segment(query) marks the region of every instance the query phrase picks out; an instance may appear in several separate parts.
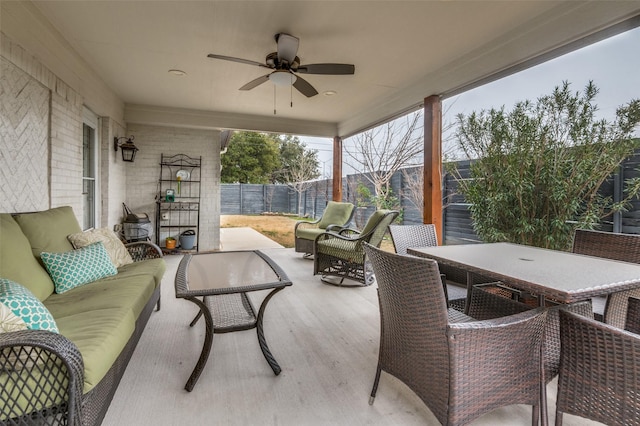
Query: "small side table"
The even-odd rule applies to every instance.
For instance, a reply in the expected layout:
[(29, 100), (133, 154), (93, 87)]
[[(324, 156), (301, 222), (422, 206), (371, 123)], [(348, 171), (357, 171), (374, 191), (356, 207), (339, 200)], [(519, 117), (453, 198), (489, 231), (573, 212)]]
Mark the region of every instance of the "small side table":
[[(196, 304), (200, 310), (189, 326), (193, 326), (203, 315), (205, 319), (206, 333), (203, 348), (195, 367), (185, 386), (186, 391), (192, 391), (207, 362), (211, 349), (214, 334), (246, 330), (256, 328), (260, 347), (265, 358), (276, 376), (280, 374), (281, 368), (271, 353), (265, 339), (263, 327), (263, 317), (267, 304), (274, 295), (285, 287), (293, 285), (282, 269), (264, 253), (257, 251), (232, 251), (185, 255), (179, 265), (175, 280), (176, 298), (183, 298)], [(271, 290), (261, 304), (257, 313), (246, 293), (261, 290)]]

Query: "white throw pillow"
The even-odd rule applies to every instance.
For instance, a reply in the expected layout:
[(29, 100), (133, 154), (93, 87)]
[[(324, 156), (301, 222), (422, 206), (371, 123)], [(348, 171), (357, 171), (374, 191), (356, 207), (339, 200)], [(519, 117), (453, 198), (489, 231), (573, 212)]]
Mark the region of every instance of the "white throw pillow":
[(98, 228), (79, 233), (72, 234), (67, 237), (75, 249), (83, 248), (97, 242), (102, 242), (113, 264), (117, 268), (134, 262), (133, 259), (124, 245), (114, 232), (107, 228)]

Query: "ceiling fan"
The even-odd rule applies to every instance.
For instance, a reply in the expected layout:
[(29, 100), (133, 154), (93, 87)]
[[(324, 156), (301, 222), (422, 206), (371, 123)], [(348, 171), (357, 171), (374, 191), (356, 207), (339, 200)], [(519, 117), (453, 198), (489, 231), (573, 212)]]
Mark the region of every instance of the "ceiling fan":
[(291, 85), (304, 95), (310, 97), (317, 95), (317, 90), (308, 82), (297, 74), (348, 75), (354, 74), (355, 66), (350, 64), (325, 63), (301, 65), (297, 54), (299, 43), (299, 38), (285, 33), (279, 33), (275, 35), (278, 50), (267, 55), (264, 63), (245, 59), (213, 54), (209, 54), (208, 58), (219, 59), (253, 65), (272, 70), (270, 73), (257, 78), (242, 86), (239, 90), (250, 90), (270, 80), (277, 85)]

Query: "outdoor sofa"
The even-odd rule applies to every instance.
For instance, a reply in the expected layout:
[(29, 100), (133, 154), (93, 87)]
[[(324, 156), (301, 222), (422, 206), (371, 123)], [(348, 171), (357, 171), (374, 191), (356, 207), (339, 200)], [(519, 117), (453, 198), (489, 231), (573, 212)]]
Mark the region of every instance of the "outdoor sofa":
[[(166, 267), (160, 248), (148, 242), (127, 244), (125, 249), (114, 233), (106, 240), (102, 229), (83, 233), (71, 208), (61, 207), (39, 212), (22, 214), (0, 214), (0, 327), (0, 368), (0, 424), (42, 424), (99, 425), (103, 419), (130, 358), (154, 307), (160, 308), (160, 283)], [(11, 312), (12, 303), (18, 303), (30, 312), (14, 321), (16, 327), (12, 329)], [(74, 244), (83, 248), (75, 249), (68, 236), (74, 236)], [(107, 275), (94, 281), (96, 275)], [(70, 284), (87, 281), (74, 287)]]

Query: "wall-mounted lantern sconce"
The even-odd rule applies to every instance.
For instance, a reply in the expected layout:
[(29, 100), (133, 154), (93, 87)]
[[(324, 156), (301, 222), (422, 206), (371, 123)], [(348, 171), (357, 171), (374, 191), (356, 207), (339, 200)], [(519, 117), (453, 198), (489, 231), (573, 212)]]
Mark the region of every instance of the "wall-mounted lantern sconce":
[[(137, 151), (139, 150), (133, 143), (134, 136), (130, 136), (129, 138), (125, 137), (114, 137), (114, 148), (116, 152), (120, 146), (122, 153), (122, 160), (125, 162), (134, 162), (135, 156)], [(123, 139), (127, 140), (122, 143), (119, 142)]]

